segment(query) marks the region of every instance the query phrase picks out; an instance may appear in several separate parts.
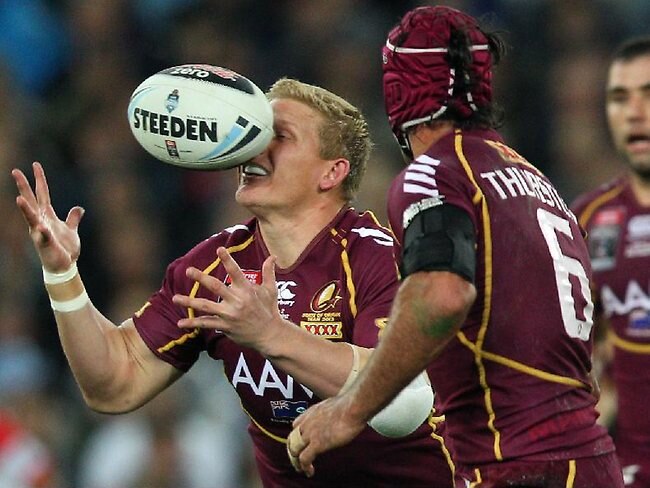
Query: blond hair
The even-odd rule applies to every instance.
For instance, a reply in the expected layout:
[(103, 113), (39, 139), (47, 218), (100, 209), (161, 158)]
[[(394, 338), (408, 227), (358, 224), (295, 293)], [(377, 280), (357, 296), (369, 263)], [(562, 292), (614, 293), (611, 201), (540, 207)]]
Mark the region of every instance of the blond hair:
[(347, 159), (350, 165), (350, 170), (342, 185), (344, 196), (348, 202), (352, 200), (358, 190), (370, 156), (372, 145), (367, 121), (360, 110), (342, 98), (321, 87), (304, 83), (294, 79), (282, 78), (274, 83), (266, 94), (269, 99), (291, 99), (303, 103), (312, 108), (322, 115), (325, 121), (321, 126), (319, 131), (320, 147), (320, 157), (327, 160), (341, 157)]

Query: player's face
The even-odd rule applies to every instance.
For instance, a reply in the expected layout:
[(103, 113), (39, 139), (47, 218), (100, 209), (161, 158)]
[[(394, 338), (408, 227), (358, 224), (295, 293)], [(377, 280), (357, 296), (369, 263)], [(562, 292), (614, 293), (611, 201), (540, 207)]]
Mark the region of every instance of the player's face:
[(236, 193), (237, 202), (257, 214), (268, 209), (296, 210), (312, 205), (319, 194), (319, 181), (329, 162), (320, 157), (319, 127), (323, 120), (321, 115), (309, 106), (291, 99), (276, 99), (271, 102), (274, 114), (274, 126), (275, 136), (265, 151), (242, 168), (239, 187)]
[(636, 174), (650, 181), (650, 53), (630, 60), (614, 62), (610, 68), (607, 89), (607, 113), (610, 130), (616, 147), (626, 158)]

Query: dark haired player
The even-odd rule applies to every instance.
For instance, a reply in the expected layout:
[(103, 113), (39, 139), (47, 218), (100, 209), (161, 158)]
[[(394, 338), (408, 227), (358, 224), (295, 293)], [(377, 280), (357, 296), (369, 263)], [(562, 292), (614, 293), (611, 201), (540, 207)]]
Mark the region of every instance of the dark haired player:
[(628, 165), (628, 173), (579, 197), (572, 207), (585, 229), (594, 272), (597, 324), (603, 323), (607, 328), (609, 342), (614, 346), (611, 374), (616, 389), (617, 409), (614, 439), (627, 487), (650, 488), (650, 416), (647, 411), (650, 398), (650, 36), (626, 41), (614, 52), (608, 75), (606, 105), (609, 126), (614, 143)]
[[(312, 481), (294, 470), (286, 454), (286, 442), (293, 418), (320, 399), (338, 393), (354, 375), (384, 326), (398, 282), (391, 232), (381, 227), (370, 213), (359, 214), (348, 205), (357, 191), (371, 148), (366, 120), (356, 108), (327, 90), (284, 78), (271, 88), (275, 136), (265, 152), (243, 167), (236, 200), (256, 217), (215, 234), (169, 265), (161, 288), (133, 317), (117, 327), (101, 315), (89, 300), (75, 265), (80, 249), (77, 227), (83, 211), (75, 206), (64, 223), (54, 215), (42, 166), (35, 164), (35, 194), (22, 171), (13, 171), (20, 193), (16, 200), (30, 227), (30, 232), (41, 260), (63, 347), (86, 402), (97, 411), (119, 413), (138, 408), (190, 369), (202, 351), (223, 362), (225, 371), (251, 420), (249, 429), (262, 482), (265, 487), (409, 487), (448, 488), (453, 485), (451, 465), (443, 454), (440, 438), (423, 419), (431, 410), (432, 393), (428, 384), (429, 402), (411, 435), (392, 440), (367, 427), (356, 442), (319, 460), (319, 474)], [(412, 411), (405, 407), (407, 423), (413, 419)]]
[(295, 420), (289, 448), (307, 474), (314, 474), (313, 460), (321, 452), (349, 441), (363, 428), (365, 421), (426, 366), (446, 419), (445, 437), (465, 482), (457, 486), (488, 487), (603, 488), (622, 487), (622, 477), (611, 439), (604, 428), (596, 424), (595, 397), (590, 379), (592, 311), (589, 282), (591, 272), (587, 250), (576, 219), (547, 178), (507, 144), (495, 130), (498, 115), (492, 103), (492, 69), (504, 48), (497, 35), (485, 33), (471, 16), (447, 7), (421, 7), (408, 12), (390, 33), (383, 51), (384, 93), (389, 122), (410, 162), (394, 181), (388, 195), (389, 219), (402, 248), (401, 267), (403, 279), (390, 316), (390, 327), (357, 380), (347, 392), (314, 407)]

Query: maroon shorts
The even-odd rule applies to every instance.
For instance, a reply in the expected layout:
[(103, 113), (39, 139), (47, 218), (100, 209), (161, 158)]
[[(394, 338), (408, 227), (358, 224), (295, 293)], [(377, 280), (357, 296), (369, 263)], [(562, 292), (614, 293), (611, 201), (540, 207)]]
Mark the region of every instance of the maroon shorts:
[(543, 462), (521, 461), (512, 461), (478, 467), (472, 472), (464, 472), (463, 477), (469, 481), (468, 485), (457, 484), (457, 488), (527, 488), (624, 488), (622, 473), (618, 460), (614, 452), (598, 456), (568, 460)]

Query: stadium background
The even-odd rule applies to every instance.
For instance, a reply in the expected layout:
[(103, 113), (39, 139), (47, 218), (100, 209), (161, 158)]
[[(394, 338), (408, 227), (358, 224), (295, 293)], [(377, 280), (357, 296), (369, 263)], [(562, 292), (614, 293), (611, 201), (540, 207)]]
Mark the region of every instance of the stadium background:
[[(0, 426), (5, 412), (14, 412), (34, 442), (32, 452), (56, 468), (49, 486), (86, 488), (257, 487), (244, 417), (218, 366), (202, 360), (188, 375), (143, 410), (116, 418), (94, 414), (84, 407), (64, 360), (42, 283), (39, 265), (14, 202), (16, 191), (9, 171), (15, 166), (27, 171), (32, 160), (42, 161), (48, 174), (54, 204), (61, 217), (76, 203), (88, 209), (81, 227), (82, 253), (79, 266), (94, 304), (116, 323), (129, 316), (158, 287), (166, 264), (199, 240), (248, 216), (234, 205), (235, 172), (201, 173), (171, 168), (148, 157), (132, 138), (125, 115), (129, 96), (140, 80), (171, 65), (201, 62), (229, 67), (246, 75), (264, 89), (282, 75), (325, 86), (360, 106), (369, 119), (376, 147), (356, 207), (372, 209), (385, 221), (384, 194), (391, 177), (403, 164), (385, 119), (381, 97), (380, 48), (389, 29), (407, 9), (427, 2), (380, 0), (210, 0), (1, 0), (0, 11), (0, 217)], [(609, 142), (603, 115), (603, 91), (608, 55), (617, 43), (630, 35), (649, 34), (650, 4), (647, 0), (468, 0), (441, 2), (484, 17), (492, 27), (503, 30), (512, 50), (496, 71), (496, 95), (508, 113), (503, 131), (510, 143), (551, 177), (567, 201), (623, 169)], [(7, 453), (0, 441), (0, 482)], [(186, 467), (192, 468), (195, 478), (183, 478)]]

